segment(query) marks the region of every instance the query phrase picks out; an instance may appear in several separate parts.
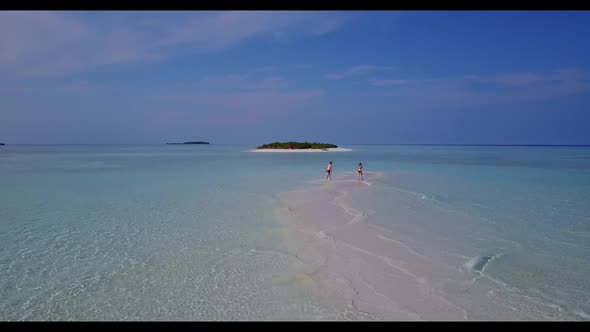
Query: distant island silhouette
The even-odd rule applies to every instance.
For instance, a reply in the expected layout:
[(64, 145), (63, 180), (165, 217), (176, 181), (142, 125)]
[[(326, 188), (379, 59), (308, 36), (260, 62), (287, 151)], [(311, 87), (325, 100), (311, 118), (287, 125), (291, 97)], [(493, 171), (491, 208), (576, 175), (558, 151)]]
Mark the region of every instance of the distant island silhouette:
[(165, 144), (172, 145), (182, 145), (199, 144), (210, 144), (209, 142), (194, 141), (192, 142), (173, 143), (167, 143)]
[(0, 143), (0, 146), (5, 145), (4, 143)]
[(257, 147), (257, 149), (320, 149), (337, 148), (337, 145), (324, 143), (296, 142), (293, 141), (289, 142), (276, 142), (262, 145)]

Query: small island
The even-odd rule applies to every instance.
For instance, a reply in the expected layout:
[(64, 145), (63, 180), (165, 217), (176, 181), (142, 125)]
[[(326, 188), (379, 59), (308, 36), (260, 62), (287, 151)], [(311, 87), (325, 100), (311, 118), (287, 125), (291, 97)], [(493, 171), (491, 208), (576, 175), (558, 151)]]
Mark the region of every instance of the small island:
[(319, 143), (297, 142), (276, 142), (262, 145), (257, 147), (257, 149), (320, 149), (337, 148), (338, 146), (333, 144)]
[(0, 143), (0, 146), (5, 145), (4, 143)]
[(165, 144), (172, 145), (183, 145), (200, 144), (211, 144), (208, 142), (194, 141), (192, 142), (175, 143), (167, 143)]
[(265, 144), (259, 146), (254, 150), (248, 150), (254, 152), (314, 152), (337, 151), (351, 151), (350, 149), (340, 148), (336, 144), (320, 143), (299, 142), (292, 141), (288, 142), (277, 142)]

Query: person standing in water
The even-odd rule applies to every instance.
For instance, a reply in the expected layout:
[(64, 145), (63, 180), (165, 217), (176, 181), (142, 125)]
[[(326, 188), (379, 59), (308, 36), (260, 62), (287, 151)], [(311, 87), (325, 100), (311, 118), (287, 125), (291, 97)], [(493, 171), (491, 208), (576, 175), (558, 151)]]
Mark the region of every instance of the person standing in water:
[(327, 180), (331, 180), (332, 165), (332, 161), (330, 161), (326, 169), (326, 174), (327, 172), (326, 179)]
[(361, 162), (359, 162), (357, 170), (358, 174), (357, 175), (357, 180), (359, 180), (364, 181), (363, 172), (363, 166)]

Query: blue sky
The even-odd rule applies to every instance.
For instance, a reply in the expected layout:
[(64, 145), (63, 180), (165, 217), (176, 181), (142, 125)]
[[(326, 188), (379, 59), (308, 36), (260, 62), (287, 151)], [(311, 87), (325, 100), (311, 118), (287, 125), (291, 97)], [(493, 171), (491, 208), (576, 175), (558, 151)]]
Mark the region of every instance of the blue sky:
[(342, 144), (367, 143), (590, 144), (590, 12), (391, 11), (299, 12), (280, 11), (214, 12), (4, 12), (0, 12), (0, 143), (69, 143), (126, 144), (197, 140), (223, 144), (257, 144), (279, 140), (309, 140)]

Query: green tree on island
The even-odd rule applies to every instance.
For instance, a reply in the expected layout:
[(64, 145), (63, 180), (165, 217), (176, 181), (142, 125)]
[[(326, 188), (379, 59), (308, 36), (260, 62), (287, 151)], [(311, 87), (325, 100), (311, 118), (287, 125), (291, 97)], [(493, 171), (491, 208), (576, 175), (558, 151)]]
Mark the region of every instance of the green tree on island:
[(337, 145), (332, 144), (320, 143), (298, 142), (290, 141), (292, 142), (276, 142), (262, 145), (257, 147), (257, 149), (318, 149), (337, 148)]

